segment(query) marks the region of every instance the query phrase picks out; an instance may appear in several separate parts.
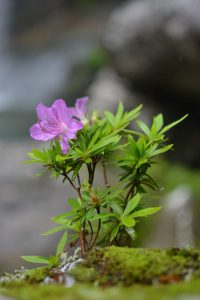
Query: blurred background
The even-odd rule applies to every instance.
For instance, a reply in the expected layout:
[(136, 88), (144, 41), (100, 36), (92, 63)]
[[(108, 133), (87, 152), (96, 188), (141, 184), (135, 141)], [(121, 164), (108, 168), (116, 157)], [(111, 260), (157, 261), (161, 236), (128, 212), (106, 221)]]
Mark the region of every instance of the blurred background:
[[(53, 253), (58, 236), (44, 238), (39, 235), (52, 226), (50, 218), (66, 210), (66, 199), (74, 194), (70, 187), (45, 176), (41, 178), (33, 175), (40, 170), (40, 166), (20, 164), (33, 147), (40, 147), (41, 143), (31, 141), (28, 131), (31, 125), (36, 122), (35, 105), (40, 102), (50, 106), (54, 99), (62, 98), (72, 105), (76, 97), (90, 95), (90, 108), (115, 110), (119, 101), (123, 101), (127, 109), (132, 108), (140, 103), (144, 104), (143, 118), (148, 124), (155, 113), (163, 112), (166, 122), (173, 121), (186, 113), (190, 114), (189, 118), (171, 132), (170, 141), (175, 144), (175, 151), (161, 159), (151, 172), (164, 188), (152, 195), (153, 204), (163, 206), (162, 212), (141, 224), (136, 245), (156, 247), (200, 245), (199, 225), (200, 213), (200, 132), (200, 0), (107, 0), (103, 1), (89, 0), (36, 0), (32, 1), (20, 0), (0, 0), (0, 272), (13, 270), (24, 264), (19, 255), (44, 255)], [(111, 169), (109, 176), (113, 176)]]

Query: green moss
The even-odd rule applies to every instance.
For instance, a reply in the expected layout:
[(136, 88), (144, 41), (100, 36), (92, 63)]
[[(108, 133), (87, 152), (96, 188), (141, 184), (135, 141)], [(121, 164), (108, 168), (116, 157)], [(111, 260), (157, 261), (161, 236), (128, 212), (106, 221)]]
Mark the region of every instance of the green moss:
[[(180, 249), (175, 248), (165, 251), (160, 249), (122, 248), (114, 246), (102, 249), (95, 249), (90, 252), (85, 259), (84, 263), (78, 266), (69, 273), (77, 279), (77, 284), (70, 289), (58, 284), (54, 285), (42, 285), (38, 283), (47, 275), (51, 274), (51, 270), (47, 268), (38, 268), (26, 272), (23, 280), (1, 284), (0, 289), (0, 293), (14, 298), (18, 300), (37, 300), (49, 298), (48, 300), (58, 299), (83, 300), (107, 300), (113, 297), (117, 300), (124, 298), (132, 300), (135, 299), (139, 300), (184, 299), (192, 299), (192, 295), (200, 295), (200, 251), (192, 248)], [(184, 281), (186, 278), (191, 280), (188, 282)]]
[(109, 300), (113, 298), (116, 300), (126, 299), (127, 300), (159, 300), (163, 299), (167, 300), (176, 299), (178, 300), (183, 299), (193, 299), (191, 296), (200, 295), (200, 280), (189, 283), (180, 283), (175, 285), (143, 286), (135, 285), (135, 286), (126, 288), (120, 287), (103, 288), (85, 285), (77, 285), (71, 288), (65, 288), (59, 285), (57, 286), (43, 286), (37, 285), (23, 286), (4, 291), (4, 295), (6, 295), (14, 298), (17, 300), (41, 300), (39, 299), (58, 300), (56, 299), (62, 300), (66, 299), (73, 300)]
[(29, 270), (25, 273), (25, 281), (32, 283), (38, 283), (43, 281), (45, 277), (47, 277), (49, 273), (50, 270), (49, 267), (39, 267), (41, 268), (37, 268)]
[[(83, 277), (89, 269), (93, 276), (85, 277), (85, 282), (91, 281), (95, 281), (102, 285), (114, 285), (118, 284), (131, 285), (135, 283), (146, 284), (151, 284), (155, 282), (170, 281), (180, 281), (192, 274), (193, 278), (198, 277), (200, 272), (200, 251), (193, 249), (171, 249), (170, 251), (166, 251), (158, 249), (126, 248), (122, 248), (113, 246), (107, 248), (94, 250), (87, 256), (83, 265), (77, 267), (73, 272), (73, 274), (77, 280), (83, 281), (82, 277)], [(95, 276), (94, 268), (97, 271)]]
[(92, 267), (87, 267), (83, 265), (80, 265), (73, 269), (69, 272), (70, 275), (74, 277), (80, 282), (82, 282), (87, 283), (96, 281), (97, 277), (98, 277), (98, 273), (96, 269)]

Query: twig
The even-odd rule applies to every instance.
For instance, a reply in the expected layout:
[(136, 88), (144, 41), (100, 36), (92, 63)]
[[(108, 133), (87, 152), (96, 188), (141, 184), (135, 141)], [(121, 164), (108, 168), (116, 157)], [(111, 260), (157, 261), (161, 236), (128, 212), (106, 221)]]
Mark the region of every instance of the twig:
[(109, 188), (110, 186), (108, 182), (107, 172), (106, 167), (103, 161), (102, 165), (103, 169), (103, 173), (104, 181), (106, 187)]
[(88, 221), (88, 223), (90, 228), (91, 234), (89, 242), (89, 249), (93, 238), (93, 236), (94, 234), (92, 225), (90, 221)]
[[(91, 244), (88, 250), (92, 249), (96, 242), (99, 235), (99, 234), (101, 227), (101, 219), (99, 219), (98, 222), (98, 226), (96, 234), (94, 239), (92, 245)], [(100, 214), (100, 208), (97, 208), (97, 213)]]

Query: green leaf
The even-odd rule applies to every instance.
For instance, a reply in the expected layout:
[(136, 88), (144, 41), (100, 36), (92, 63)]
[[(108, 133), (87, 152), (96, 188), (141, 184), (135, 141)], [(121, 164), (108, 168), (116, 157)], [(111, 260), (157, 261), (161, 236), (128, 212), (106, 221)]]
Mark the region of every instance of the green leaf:
[(146, 208), (135, 212), (130, 215), (130, 216), (134, 218), (137, 217), (145, 217), (149, 215), (153, 214), (157, 212), (162, 208), (160, 207), (152, 207), (150, 208)]
[(170, 124), (164, 127), (160, 132), (160, 134), (162, 134), (166, 132), (167, 131), (181, 122), (186, 118), (188, 117), (188, 114), (186, 114), (186, 115), (174, 122), (173, 122)]
[(126, 216), (130, 214), (138, 204), (139, 203), (141, 199), (141, 195), (139, 193), (135, 195), (128, 203), (123, 213), (124, 216)]
[(139, 120), (136, 121), (136, 122), (140, 129), (149, 137), (151, 133), (151, 132), (148, 126), (143, 122)]
[(127, 227), (133, 227), (135, 224), (136, 223), (134, 219), (130, 216), (121, 216), (121, 220), (122, 224), (126, 226)]
[(81, 206), (77, 199), (71, 198), (70, 198), (67, 200), (69, 205), (74, 209), (76, 210), (81, 208)]
[(157, 132), (160, 131), (163, 126), (164, 123), (163, 116), (162, 114), (157, 114), (159, 115), (155, 116), (155, 123), (157, 131)]
[(113, 229), (111, 233), (110, 240), (111, 243), (117, 235), (120, 227), (119, 223), (118, 225), (116, 225)]
[(115, 125), (117, 125), (121, 120), (123, 116), (124, 110), (122, 102), (120, 102), (118, 108), (115, 119)]
[(120, 216), (121, 215), (123, 214), (122, 206), (121, 208), (117, 203), (112, 202), (111, 201), (109, 205), (110, 207), (111, 209), (112, 207), (113, 212)]
[(160, 154), (164, 153), (170, 150), (173, 146), (173, 144), (171, 144), (166, 146), (165, 146), (162, 148), (156, 150), (150, 154), (149, 153), (149, 157), (153, 157)]
[(49, 266), (49, 259), (45, 257), (39, 256), (21, 256), (22, 259), (28, 262), (35, 263), (44, 264), (48, 264)]
[(136, 159), (140, 157), (140, 153), (136, 143), (133, 138), (133, 137), (129, 135), (128, 138), (130, 149), (132, 156), (134, 156)]
[(110, 112), (109, 111), (105, 111), (104, 114), (111, 125), (114, 127), (114, 123), (115, 119), (114, 115)]
[(47, 236), (58, 232), (63, 230), (67, 228), (67, 226), (66, 225), (62, 225), (62, 226), (55, 227), (51, 229), (44, 233), (40, 234), (42, 236)]
[(52, 267), (57, 267), (59, 264), (59, 257), (55, 256), (50, 256), (49, 259), (49, 265)]
[(67, 242), (67, 232), (65, 232), (62, 236), (57, 246), (56, 255), (58, 257), (61, 255)]

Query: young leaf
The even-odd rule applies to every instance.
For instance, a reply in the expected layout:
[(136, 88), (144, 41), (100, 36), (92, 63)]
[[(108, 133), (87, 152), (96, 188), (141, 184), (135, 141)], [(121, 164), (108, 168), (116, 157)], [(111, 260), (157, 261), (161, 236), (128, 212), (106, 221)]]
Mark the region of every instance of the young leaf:
[(149, 137), (151, 133), (151, 132), (147, 125), (143, 122), (139, 120), (136, 121), (136, 122), (139, 128)]
[(133, 227), (135, 224), (136, 223), (134, 219), (130, 216), (123, 216), (122, 214), (121, 219), (122, 224), (126, 226), (127, 227)]
[(135, 195), (128, 203), (123, 213), (124, 216), (126, 216), (130, 214), (138, 204), (139, 203), (141, 199), (141, 195), (139, 193)]
[(116, 236), (119, 230), (120, 226), (118, 223), (113, 229), (111, 233), (110, 240), (110, 242), (112, 242)]
[(70, 198), (67, 200), (69, 205), (74, 209), (76, 209), (74, 210), (80, 209), (81, 206), (77, 199), (71, 198)]
[(62, 253), (67, 242), (67, 232), (65, 232), (62, 236), (57, 246), (56, 255), (56, 257), (59, 257)]
[(163, 116), (162, 114), (157, 114), (159, 115), (155, 116), (155, 123), (157, 131), (158, 133), (160, 131), (163, 126), (164, 123)]
[(160, 207), (152, 207), (150, 208), (146, 208), (135, 212), (130, 215), (130, 216), (134, 218), (137, 217), (145, 217), (149, 215), (153, 214), (157, 212), (162, 208)]
[(174, 122), (173, 122), (170, 124), (164, 127), (160, 132), (160, 134), (162, 134), (166, 132), (167, 131), (181, 122), (186, 118), (188, 117), (188, 114), (186, 114), (186, 115)]
[(55, 227), (51, 229), (44, 233), (40, 234), (42, 236), (47, 236), (58, 232), (63, 230), (67, 228), (67, 225), (63, 225), (61, 226)]
[(172, 144), (165, 146), (162, 148), (156, 150), (149, 155), (149, 157), (153, 157), (160, 154), (164, 153), (170, 150), (173, 146), (173, 144)]
[(39, 256), (21, 256), (22, 259), (28, 262), (34, 263), (45, 264), (49, 264), (49, 259), (45, 257)]

